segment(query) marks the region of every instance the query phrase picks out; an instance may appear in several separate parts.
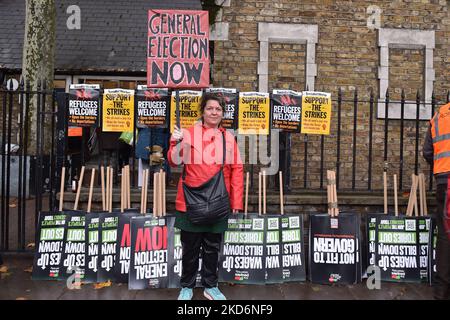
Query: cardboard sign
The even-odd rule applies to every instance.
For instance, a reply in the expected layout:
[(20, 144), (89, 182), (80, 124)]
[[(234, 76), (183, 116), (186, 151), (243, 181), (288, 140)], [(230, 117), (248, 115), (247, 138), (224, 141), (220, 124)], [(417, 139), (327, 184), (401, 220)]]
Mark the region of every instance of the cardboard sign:
[(237, 89), (217, 88), (208, 88), (204, 91), (207, 93), (213, 93), (223, 97), (226, 103), (225, 108), (225, 112), (223, 116), (222, 122), (222, 126), (226, 129), (235, 129), (237, 126), (237, 121), (238, 99)]
[(232, 216), (228, 220), (228, 230), (225, 231), (219, 261), (219, 281), (243, 284), (265, 284), (265, 267), (266, 263), (265, 252), (265, 221), (264, 217), (253, 214), (243, 215), (245, 214), (237, 214)]
[(99, 217), (99, 213), (87, 213), (85, 216), (85, 262), (84, 281), (88, 283), (97, 282), (99, 251), (99, 225), (100, 218)]
[(306, 91), (302, 93), (302, 112), (301, 133), (308, 134), (321, 134), (328, 135), (330, 134), (331, 116), (331, 94), (322, 92), (308, 92)]
[[(185, 90), (179, 92), (180, 124), (182, 128), (187, 128), (193, 126), (197, 120), (201, 118), (200, 105), (202, 95), (202, 91), (195, 91)], [(176, 124), (176, 92), (172, 92), (170, 120), (171, 125), (170, 130), (171, 134)]]
[(166, 288), (168, 285), (168, 246), (167, 227), (165, 218), (156, 218), (149, 216), (142, 216), (140, 217), (135, 217), (131, 219), (131, 253), (129, 277), (129, 289), (138, 290), (148, 288)]
[(300, 133), (301, 125), (302, 107), (301, 109), (302, 98), (301, 93), (296, 91), (288, 90), (273, 90), (272, 98), (271, 100), (272, 104), (271, 111), (271, 129), (279, 129), (287, 132)]
[(148, 13), (148, 34), (147, 67), (147, 87), (188, 88), (205, 88), (209, 86), (209, 24), (208, 11), (174, 10), (157, 10), (151, 9)]
[(303, 217), (302, 215), (284, 215), (280, 218), (281, 224), (281, 249), (283, 273), (283, 282), (300, 281), (306, 281), (306, 273), (304, 249)]
[(70, 212), (67, 212), (67, 228), (64, 239), (62, 258), (62, 266), (59, 279), (66, 279), (76, 271), (79, 272), (80, 278), (82, 280), (84, 279), (85, 261), (85, 212), (79, 211), (74, 211)]
[(134, 90), (118, 89), (105, 89), (103, 95), (102, 118), (102, 132), (133, 132), (134, 122)]
[(310, 217), (310, 252), (309, 256), (310, 266), (310, 279), (312, 283), (332, 284), (337, 283), (354, 284), (360, 281), (361, 271), (361, 267), (359, 247), (359, 222), (357, 215), (348, 213), (340, 213), (337, 218), (333, 218), (326, 214), (312, 214)]
[(104, 282), (110, 280), (115, 280), (115, 273), (114, 275), (116, 253), (117, 241), (117, 233), (119, 217), (120, 213), (114, 212), (109, 213), (99, 213), (99, 230), (98, 238), (99, 244), (98, 269), (97, 282)]
[(169, 118), (169, 113), (170, 97), (167, 89), (154, 89), (139, 85), (136, 93), (137, 107), (137, 126), (141, 128), (150, 127), (166, 128), (168, 126)]
[(65, 213), (55, 212), (40, 212), (38, 222), (36, 233), (36, 248), (33, 265), (32, 280), (56, 280), (59, 276), (61, 268), (62, 254), (64, 245), (64, 241), (67, 225), (67, 216)]
[(99, 92), (100, 86), (96, 84), (91, 85), (87, 84), (77, 84), (73, 85), (70, 85), (68, 107), (68, 126), (94, 127), (98, 126), (99, 110)]
[(128, 283), (131, 254), (131, 218), (139, 216), (139, 212), (129, 212), (127, 213), (121, 213), (119, 216), (117, 240), (116, 248), (115, 269), (115, 276), (116, 282), (121, 283)]
[(375, 244), (375, 265), (381, 268), (381, 281), (404, 282), (420, 282), (427, 278), (428, 256), (421, 256), (421, 249), (428, 244), (428, 239), (430, 239), (430, 217), (407, 217), (380, 215), (376, 221)]
[(239, 92), (239, 99), (238, 122), (238, 134), (258, 134), (267, 135), (269, 134), (270, 118), (270, 99), (268, 93), (250, 92)]
[(265, 267), (266, 271), (265, 278), (265, 282), (269, 284), (274, 283), (283, 283), (283, 277), (282, 254), (281, 248), (280, 215), (264, 215), (265, 220), (265, 248), (264, 246), (265, 254)]

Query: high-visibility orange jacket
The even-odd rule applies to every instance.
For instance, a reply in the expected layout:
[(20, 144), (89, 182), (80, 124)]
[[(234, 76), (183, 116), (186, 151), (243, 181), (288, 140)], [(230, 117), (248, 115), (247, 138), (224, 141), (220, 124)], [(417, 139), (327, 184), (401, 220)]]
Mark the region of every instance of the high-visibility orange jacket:
[(446, 172), (450, 172), (450, 103), (447, 104), (439, 108), (438, 112), (434, 116), (430, 121), (431, 129), (431, 135), (433, 146), (433, 168), (434, 174), (437, 174)]

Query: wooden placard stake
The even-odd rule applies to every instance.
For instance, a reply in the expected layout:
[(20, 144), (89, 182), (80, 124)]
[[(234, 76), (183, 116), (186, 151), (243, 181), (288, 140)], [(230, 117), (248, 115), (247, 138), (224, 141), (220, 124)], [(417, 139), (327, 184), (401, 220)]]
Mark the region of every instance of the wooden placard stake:
[(93, 192), (93, 188), (95, 179), (95, 169), (94, 167), (91, 171), (91, 178), (89, 192), (88, 202), (87, 211), (89, 213), (91, 212), (91, 208)]

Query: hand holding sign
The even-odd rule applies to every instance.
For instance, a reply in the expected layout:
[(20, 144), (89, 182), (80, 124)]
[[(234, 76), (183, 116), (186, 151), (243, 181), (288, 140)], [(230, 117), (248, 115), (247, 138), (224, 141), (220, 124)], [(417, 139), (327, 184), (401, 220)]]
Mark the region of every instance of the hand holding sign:
[(171, 141), (179, 142), (183, 140), (183, 131), (179, 127), (175, 125), (174, 128), (174, 130), (171, 137)]

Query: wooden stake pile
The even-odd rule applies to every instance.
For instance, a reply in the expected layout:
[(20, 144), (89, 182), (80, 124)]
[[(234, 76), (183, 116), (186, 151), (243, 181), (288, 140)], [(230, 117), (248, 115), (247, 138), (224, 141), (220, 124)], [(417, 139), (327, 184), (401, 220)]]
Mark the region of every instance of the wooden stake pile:
[(161, 168), (160, 171), (154, 173), (154, 181), (153, 204), (153, 217), (159, 217), (166, 216), (166, 174)]
[(338, 204), (337, 200), (336, 179), (335, 172), (333, 171), (327, 170), (327, 183), (328, 181), (327, 188), (328, 210), (328, 214), (332, 217), (337, 217), (339, 214)]
[[(423, 173), (418, 174), (420, 175), (411, 174), (412, 182), (409, 200), (407, 209), (406, 214), (408, 216), (412, 216), (413, 210), (416, 217), (420, 215), (421, 216), (428, 216), (428, 210), (426, 200), (426, 194), (425, 177)], [(417, 197), (417, 189), (419, 189), (420, 208), (418, 208)]]

